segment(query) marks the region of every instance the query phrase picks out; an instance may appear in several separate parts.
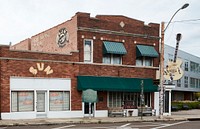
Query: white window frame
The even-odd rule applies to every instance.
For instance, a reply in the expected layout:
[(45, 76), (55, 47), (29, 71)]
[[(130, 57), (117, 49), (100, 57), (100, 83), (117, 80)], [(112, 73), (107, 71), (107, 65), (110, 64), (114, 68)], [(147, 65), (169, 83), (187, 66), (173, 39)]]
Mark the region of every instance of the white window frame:
[[(70, 92), (68, 91), (59, 91), (51, 90), (53, 91), (49, 91), (49, 111), (69, 111), (70, 109)], [(53, 96), (52, 95), (52, 99), (50, 95), (53, 93), (53, 94), (57, 94), (62, 93), (59, 95), (62, 95), (57, 97), (59, 98), (57, 98)], [(53, 103), (57, 103), (55, 102), (58, 101), (58, 107), (54, 106), (57, 104), (53, 105)], [(63, 103), (59, 104), (59, 101), (62, 102), (64, 103), (62, 104)], [(68, 96), (65, 96), (66, 95)], [(63, 98), (60, 98), (61, 97)]]
[[(93, 63), (93, 40), (91, 39), (84, 39), (83, 45), (83, 49), (84, 55), (83, 53), (84, 57), (82, 58), (84, 58), (84, 62), (87, 63)], [(90, 56), (91, 60), (89, 61), (85, 59), (85, 51), (86, 53), (85, 48), (85, 41), (90, 41), (91, 43), (91, 47)]]
[[(11, 112), (30, 112), (34, 111), (34, 105), (35, 107), (34, 102), (35, 102), (34, 91), (30, 90), (32, 91), (27, 90), (23, 90), (17, 91), (13, 90), (12, 92), (11, 90)], [(29, 95), (27, 98), (24, 98), (24, 95), (19, 95), (22, 94), (27, 94), (25, 93), (30, 93), (28, 94), (32, 93), (32, 105), (31, 102), (30, 104), (31, 100)], [(27, 107), (23, 109), (22, 107), (24, 106), (30, 106), (28, 107), (32, 109), (28, 110)], [(12, 96), (14, 95), (15, 92), (16, 94), (16, 96)], [(21, 105), (22, 104), (19, 103), (26, 103)], [(14, 107), (15, 106), (17, 107)]]

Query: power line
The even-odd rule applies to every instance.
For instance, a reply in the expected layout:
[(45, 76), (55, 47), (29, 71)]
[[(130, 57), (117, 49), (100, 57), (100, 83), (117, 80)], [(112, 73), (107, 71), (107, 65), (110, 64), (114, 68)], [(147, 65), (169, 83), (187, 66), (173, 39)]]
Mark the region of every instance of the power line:
[(200, 19), (188, 19), (190, 20), (186, 20), (174, 21), (171, 23), (182, 22), (191, 22), (196, 21), (200, 21)]

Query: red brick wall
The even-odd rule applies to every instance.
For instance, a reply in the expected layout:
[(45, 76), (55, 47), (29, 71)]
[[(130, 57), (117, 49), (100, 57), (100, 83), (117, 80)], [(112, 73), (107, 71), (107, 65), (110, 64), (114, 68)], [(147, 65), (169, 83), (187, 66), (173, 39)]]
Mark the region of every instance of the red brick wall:
[(122, 66), (115, 66), (97, 65), (84, 64), (79, 66), (80, 69), (79, 74), (80, 75), (84, 75), (105, 76), (109, 76), (124, 77), (128, 77), (139, 78), (137, 77), (144, 78), (154, 78), (155, 80), (155, 70), (150, 68), (138, 68)]
[[(33, 53), (14, 51), (9, 51), (9, 46), (5, 47), (4, 45), (4, 47), (0, 47), (0, 51), (1, 51), (0, 55), (1, 57), (5, 57), (8, 59), (1, 59), (0, 62), (1, 69), (0, 67), (1, 75), (0, 73), (1, 80), (0, 78), (1, 88), (1, 111), (4, 112), (9, 112), (10, 110), (10, 78), (11, 76), (22, 77), (34, 77), (55, 78), (71, 78), (71, 85), (72, 83), (71, 92), (72, 96), (71, 97), (72, 102), (71, 104), (72, 110), (81, 110), (81, 104), (82, 102), (81, 97), (81, 93), (77, 91), (76, 85), (77, 85), (76, 75), (79, 73), (79, 66), (74, 64), (66, 61), (77, 61), (78, 57), (76, 53), (73, 55), (62, 55), (48, 54), (32, 52)], [(32, 67), (37, 68), (36, 62), (37, 63), (44, 63), (44, 67), (50, 66), (53, 70), (53, 74), (46, 75), (46, 73), (42, 71), (37, 71), (39, 72), (35, 75), (29, 72), (29, 69), (32, 65)], [(57, 61), (63, 61), (61, 62), (55, 62)]]
[[(12, 47), (11, 48), (11, 49), (18, 50), (28, 50), (42, 52), (65, 54), (69, 54), (74, 51), (77, 51), (77, 19), (78, 18), (74, 17), (72, 19), (63, 23), (53, 27), (47, 30), (37, 34), (33, 36), (29, 39), (22, 41)], [(61, 28), (66, 28), (67, 31), (69, 36), (69, 40), (64, 47), (59, 47), (57, 43), (56, 44), (56, 39), (58, 32)]]
[(31, 39), (29, 38), (27, 39), (26, 39), (17, 44), (16, 44), (10, 47), (12, 48), (9, 49), (18, 50), (30, 50), (31, 48), (30, 49), (31, 45)]
[[(158, 40), (153, 39), (149, 39), (137, 38), (125, 36), (120, 36), (105, 34), (100, 34), (89, 32), (79, 32), (78, 35), (79, 49), (80, 55), (80, 60), (82, 63), (84, 59), (83, 57), (84, 53), (83, 50), (84, 44), (83, 46), (84, 40), (85, 39), (92, 39), (93, 41), (93, 62), (96, 63), (102, 63), (103, 53), (103, 41), (108, 41), (123, 42), (123, 40), (125, 40), (124, 45), (127, 51), (127, 54), (122, 57), (122, 64), (125, 65), (135, 65), (136, 59), (136, 45), (141, 44), (150, 45), (152, 46), (154, 42), (157, 45), (154, 47), (157, 52), (159, 52), (159, 48), (158, 44), (159, 44)], [(159, 65), (159, 58), (155, 58), (154, 61), (154, 67), (158, 67)], [(81, 38), (82, 35), (84, 35), (84, 38)], [(139, 42), (135, 44), (134, 41), (135, 41)], [(104, 40), (101, 40), (101, 38), (102, 36)], [(96, 39), (93, 39), (93, 37), (96, 37)]]
[[(71, 78), (71, 92), (72, 110), (81, 110), (82, 106), (82, 101), (81, 96), (82, 92), (77, 90), (77, 75), (107, 76), (129, 77), (144, 78), (151, 78), (155, 79), (156, 73), (157, 68), (134, 67), (136, 58), (136, 45), (139, 44), (153, 45), (155, 42), (155, 48), (158, 53), (159, 45), (159, 39), (153, 38), (135, 37), (133, 36), (94, 32), (82, 31), (77, 31), (77, 27), (89, 27), (95, 29), (102, 29), (130, 33), (145, 35), (155, 36), (159, 37), (159, 25), (152, 23), (145, 27), (144, 22), (122, 16), (98, 16), (95, 18), (91, 18), (89, 14), (85, 13), (77, 13), (72, 19), (59, 25), (49, 29), (36, 35), (30, 38), (30, 42), (26, 40), (19, 44), (14, 46), (16, 50), (12, 46), (12, 50), (9, 50), (9, 46), (0, 46), (0, 56), (8, 59), (1, 59), (0, 66), (1, 66), (0, 71), (1, 81), (0, 79), (1, 89), (1, 106), (2, 112), (10, 112), (10, 88), (9, 83), (10, 76), (31, 77), (65, 78)], [(102, 54), (103, 40), (122, 42), (124, 41), (124, 45), (128, 53), (123, 56), (123, 65), (129, 65), (127, 66), (117, 66), (98, 64), (82, 64), (83, 60), (83, 39), (93, 39), (94, 43), (93, 53), (94, 57), (93, 56), (94, 63), (102, 63)], [(70, 39), (66, 46), (62, 48), (58, 48), (55, 42), (56, 35), (59, 29), (65, 27), (66, 27), (69, 33)], [(40, 72), (35, 76), (28, 71), (31, 66), (36, 67), (36, 63), (44, 63), (46, 67), (48, 64), (54, 70), (53, 74), (47, 75), (44, 73)], [(107, 92), (98, 92), (98, 95), (102, 97), (103, 101), (97, 103), (97, 109), (107, 109)], [(159, 66), (159, 58), (154, 58), (154, 66), (157, 67)], [(21, 46), (23, 50), (30, 49), (31, 51), (15, 51), (20, 49), (19, 46)], [(119, 24), (122, 20), (126, 25), (122, 28)], [(70, 53), (72, 55), (65, 55)], [(135, 45), (135, 41), (137, 42)], [(40, 52), (33, 52), (38, 51)], [(76, 51), (78, 52), (71, 52)]]
[[(98, 110), (106, 110), (107, 108), (107, 92), (98, 92), (98, 96), (99, 100), (97, 104), (95, 105), (97, 105), (96, 108)], [(100, 101), (100, 99), (101, 99), (101, 100)]]
[[(144, 23), (145, 22), (121, 16), (108, 16), (98, 15), (94, 18), (91, 18), (89, 14), (87, 14), (77, 13), (78, 23), (78, 27), (84, 27), (93, 29), (106, 30), (121, 32), (123, 33), (121, 34), (110, 34), (110, 32), (104, 33), (99, 33), (98, 31), (94, 32), (84, 31), (78, 31), (78, 48), (80, 52), (80, 61), (84, 62), (83, 61), (83, 45), (84, 39), (93, 39), (93, 62), (97, 63), (101, 63), (102, 61), (102, 49), (103, 41), (108, 41), (123, 42), (124, 40), (124, 45), (128, 53), (128, 54), (124, 55), (123, 58), (123, 64), (126, 65), (135, 65), (136, 53), (136, 45), (141, 44), (153, 46), (159, 53), (159, 24), (150, 23), (149, 25), (144, 25)], [(154, 61), (154, 66), (157, 67), (159, 66), (159, 58), (155, 58)], [(126, 35), (127, 33), (141, 35), (141, 37), (136, 36), (134, 37), (135, 36)], [(122, 27), (119, 25), (121, 21), (123, 21), (125, 25), (126, 26)], [(152, 38), (148, 37), (149, 36), (154, 36), (158, 38)], [(147, 37), (142, 37), (143, 36), (147, 36)], [(84, 36), (84, 38), (81, 37)]]

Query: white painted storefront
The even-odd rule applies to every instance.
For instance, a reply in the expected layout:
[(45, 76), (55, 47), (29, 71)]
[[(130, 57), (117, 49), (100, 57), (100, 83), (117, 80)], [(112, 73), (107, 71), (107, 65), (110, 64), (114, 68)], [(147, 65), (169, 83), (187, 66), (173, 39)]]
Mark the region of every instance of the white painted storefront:
[[(62, 78), (25, 78), (11, 77), (10, 80), (10, 112), (4, 113), (2, 113), (2, 119), (22, 119), (45, 118), (63, 118), (82, 117), (84, 116), (83, 111), (71, 111), (71, 79), (69, 78), (64, 79)], [(65, 106), (63, 109), (63, 103), (68, 106)], [(64, 96), (66, 99), (63, 100)]]

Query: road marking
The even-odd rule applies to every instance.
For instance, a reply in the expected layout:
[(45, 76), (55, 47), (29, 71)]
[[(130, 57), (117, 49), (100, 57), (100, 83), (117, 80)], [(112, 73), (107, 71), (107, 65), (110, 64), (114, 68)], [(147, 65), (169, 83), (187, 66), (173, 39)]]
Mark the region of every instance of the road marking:
[(74, 125), (67, 125), (69, 126), (65, 126), (54, 128), (51, 129), (57, 129), (68, 128), (76, 126)]
[(119, 127), (123, 128), (130, 125), (132, 123), (128, 123)]
[(123, 125), (122, 125), (116, 128), (117, 129), (133, 129), (130, 127), (126, 127), (128, 126), (132, 123), (128, 123)]
[(155, 125), (153, 124), (151, 125), (134, 125), (130, 127), (134, 127), (139, 128), (144, 127), (149, 127), (153, 126), (154, 127), (159, 125)]
[(176, 125), (189, 122), (190, 121), (183, 121), (179, 122), (171, 124), (167, 124), (163, 126), (152, 128), (150, 129), (158, 129), (167, 127)]
[(119, 127), (123, 128), (130, 125), (132, 123), (128, 123)]

